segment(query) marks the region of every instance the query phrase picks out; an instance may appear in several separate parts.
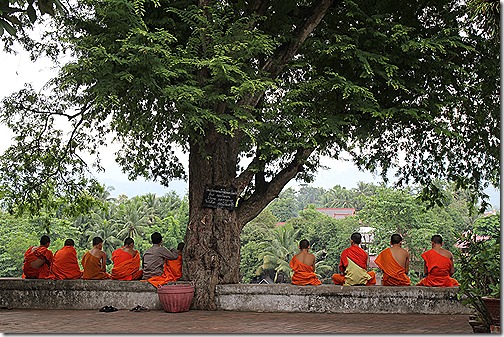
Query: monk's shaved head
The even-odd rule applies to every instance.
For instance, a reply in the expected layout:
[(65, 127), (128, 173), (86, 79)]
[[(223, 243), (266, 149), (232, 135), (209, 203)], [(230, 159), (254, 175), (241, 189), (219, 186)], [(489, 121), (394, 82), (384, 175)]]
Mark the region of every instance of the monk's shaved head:
[(64, 246), (74, 246), (75, 244), (73, 239), (66, 239), (64, 243)]
[(393, 234), (391, 237), (391, 244), (397, 244), (401, 243), (403, 239), (402, 239), (401, 235), (397, 234)]
[(431, 239), (431, 242), (435, 244), (441, 244), (443, 243), (443, 239), (442, 238), (440, 235), (433, 235)]
[(92, 241), (92, 245), (95, 246), (101, 243), (103, 243), (103, 239), (100, 237), (94, 237)]
[(304, 239), (300, 241), (299, 246), (300, 249), (307, 249), (310, 245), (309, 241), (305, 239)]
[(126, 246), (132, 244), (134, 244), (134, 240), (130, 237), (129, 237), (125, 239), (124, 244)]
[(49, 236), (45, 235), (42, 235), (40, 241), (40, 245), (43, 246), (49, 243), (50, 243), (50, 239)]
[(356, 232), (351, 235), (351, 240), (356, 244), (360, 244), (361, 242), (362, 237), (360, 233)]

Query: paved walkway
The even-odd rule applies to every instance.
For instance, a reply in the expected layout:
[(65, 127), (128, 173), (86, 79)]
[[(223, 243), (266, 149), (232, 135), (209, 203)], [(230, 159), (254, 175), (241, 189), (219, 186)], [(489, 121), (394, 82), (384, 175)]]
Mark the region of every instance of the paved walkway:
[(125, 333), (138, 334), (226, 334), (230, 333), (237, 334), (259, 333), (264, 334), (288, 334), (293, 333), (316, 334), (466, 334), (473, 333), (466, 315), (432, 315), (410, 314), (334, 314), (312, 313), (269, 313), (222, 311), (206, 311), (192, 310), (180, 313), (167, 313), (161, 310), (153, 310), (146, 312), (132, 312), (128, 310), (106, 313), (95, 310), (74, 310), (0, 309), (0, 333), (28, 333), (99, 334), (121, 334)]

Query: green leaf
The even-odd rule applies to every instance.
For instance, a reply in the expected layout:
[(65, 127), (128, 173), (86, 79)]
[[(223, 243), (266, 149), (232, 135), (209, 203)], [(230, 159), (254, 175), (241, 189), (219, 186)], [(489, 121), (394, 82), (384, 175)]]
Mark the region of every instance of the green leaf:
[(0, 19), (0, 25), (3, 26), (2, 33), (3, 35), (3, 29), (4, 29), (12, 36), (16, 36), (16, 29), (8, 22), (3, 19)]
[(32, 4), (29, 4), (28, 8), (27, 9), (27, 13), (30, 20), (33, 24), (36, 21), (37, 17), (36, 11), (35, 10)]

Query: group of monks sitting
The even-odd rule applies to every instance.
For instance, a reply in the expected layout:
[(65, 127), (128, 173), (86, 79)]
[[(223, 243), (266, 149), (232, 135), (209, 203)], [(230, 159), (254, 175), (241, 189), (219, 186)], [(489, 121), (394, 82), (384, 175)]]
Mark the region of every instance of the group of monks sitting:
[[(346, 286), (359, 285), (376, 285), (376, 275), (374, 271), (368, 271), (368, 254), (360, 247), (361, 239), (361, 233), (352, 233), (350, 240), (350, 246), (342, 251), (339, 267), (340, 272), (332, 275), (333, 284)], [(454, 272), (453, 257), (452, 253), (442, 247), (443, 241), (441, 235), (434, 235), (431, 239), (431, 249), (421, 254), (424, 261), (424, 272), (426, 276), (416, 285), (434, 287), (450, 287), (460, 285), (452, 276)], [(402, 237), (398, 234), (392, 234), (390, 243), (391, 247), (384, 250), (376, 257), (375, 262), (383, 272), (381, 284), (385, 286), (408, 286), (412, 283), (407, 275), (409, 270), (409, 252), (402, 247)], [(294, 273), (292, 277), (292, 284), (299, 285), (320, 285), (321, 283), (315, 273), (315, 256), (308, 252), (310, 245), (308, 240), (301, 240), (299, 244), (300, 252), (291, 259), (290, 266)]]
[(40, 278), (58, 280), (73, 279), (100, 280), (106, 279), (121, 280), (145, 280), (156, 287), (171, 282), (179, 280), (182, 275), (182, 251), (185, 243), (179, 243), (178, 248), (169, 250), (162, 246), (162, 237), (160, 233), (156, 232), (151, 235), (152, 247), (146, 250), (143, 256), (143, 269), (140, 269), (141, 259), (139, 251), (134, 249), (134, 239), (127, 237), (123, 246), (113, 251), (111, 258), (114, 264), (111, 273), (106, 272), (106, 264), (107, 256), (103, 250), (103, 241), (99, 236), (92, 239), (93, 248), (84, 254), (81, 260), (83, 270), (80, 269), (77, 258), (77, 253), (74, 247), (74, 240), (70, 239), (65, 240), (64, 247), (53, 253), (47, 248), (51, 245), (49, 236), (43, 235), (40, 240), (40, 245), (31, 247), (24, 253), (23, 273), (22, 278), (35, 279)]

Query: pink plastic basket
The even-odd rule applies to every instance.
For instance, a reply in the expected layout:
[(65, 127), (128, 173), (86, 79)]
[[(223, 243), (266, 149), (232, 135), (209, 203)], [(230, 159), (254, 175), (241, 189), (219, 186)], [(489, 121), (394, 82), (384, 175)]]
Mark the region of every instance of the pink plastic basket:
[(172, 285), (167, 285), (158, 287), (158, 296), (162, 306), (165, 312), (184, 312), (189, 310), (191, 305), (192, 300), (194, 295), (194, 286), (190, 285), (182, 284), (176, 284)]

